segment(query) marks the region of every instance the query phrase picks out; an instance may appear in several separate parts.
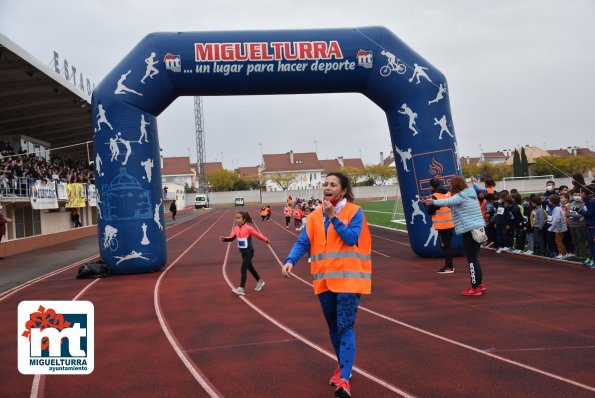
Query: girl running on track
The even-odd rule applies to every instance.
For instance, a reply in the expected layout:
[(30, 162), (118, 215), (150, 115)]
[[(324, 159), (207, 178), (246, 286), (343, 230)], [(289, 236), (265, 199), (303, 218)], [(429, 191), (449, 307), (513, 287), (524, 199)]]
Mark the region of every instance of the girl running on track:
[(242, 257), (241, 276), (240, 286), (231, 290), (232, 292), (239, 296), (245, 295), (245, 287), (247, 275), (248, 270), (257, 282), (254, 291), (261, 291), (265, 284), (264, 280), (260, 278), (252, 263), (254, 252), (252, 241), (252, 235), (270, 245), (270, 240), (266, 237), (256, 231), (253, 227), (248, 224), (253, 222), (248, 212), (237, 212), (234, 219), (236, 225), (231, 233), (228, 237), (220, 236), (221, 242), (229, 242), (237, 239), (238, 247)]
[(352, 203), (354, 198), (348, 178), (343, 173), (329, 173), (323, 185), (325, 199), (322, 205), (308, 216), (308, 221), (282, 267), (282, 276), (289, 277), (291, 270), (303, 255), (310, 252), (314, 292), (318, 296), (328, 327), (332, 344), (338, 360), (338, 366), (328, 383), (336, 388), (335, 397), (351, 397), (349, 384), (355, 355), (356, 343), (354, 325), (361, 294), (371, 294), (371, 237), (365, 217), (361, 208)]
[(291, 219), (292, 214), (292, 210), (291, 206), (289, 202), (287, 202), (284, 208), (283, 213), (285, 217), (286, 228), (289, 228), (289, 226)]

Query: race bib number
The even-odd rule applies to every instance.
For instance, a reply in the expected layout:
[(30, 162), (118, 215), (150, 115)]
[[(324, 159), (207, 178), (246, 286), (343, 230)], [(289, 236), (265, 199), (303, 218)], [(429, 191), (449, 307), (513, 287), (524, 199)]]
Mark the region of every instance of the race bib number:
[(498, 207), (497, 212), (498, 215), (503, 215), (504, 213), (504, 207)]
[(237, 238), (238, 248), (243, 249), (247, 249), (248, 247), (248, 239), (246, 238)]

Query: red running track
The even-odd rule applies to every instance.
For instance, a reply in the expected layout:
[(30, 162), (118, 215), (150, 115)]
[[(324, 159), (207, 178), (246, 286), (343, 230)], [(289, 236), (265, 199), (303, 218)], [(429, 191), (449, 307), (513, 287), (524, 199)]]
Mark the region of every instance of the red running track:
[[(311, 287), (307, 263), (302, 259), (291, 279), (281, 277), (280, 265), (296, 238), (296, 232), (284, 228), (280, 209), (275, 209), (271, 221), (254, 224), (273, 241), (269, 247), (256, 239), (255, 267), (267, 283), (262, 292), (254, 292), (254, 280), (248, 278), (247, 295), (240, 299), (229, 290), (239, 282), (240, 257), (234, 245), (219, 242), (218, 236), (228, 234), (232, 226), (234, 209), (218, 209), (185, 220), (168, 228), (168, 267), (160, 273), (111, 277), (96, 281), (75, 279), (75, 267), (0, 296), (0, 355), (0, 397), (280, 397), (333, 397), (333, 388), (325, 385), (336, 364), (322, 314)], [(485, 250), (480, 253), (488, 293), (480, 297), (461, 297), (457, 293), (470, 283), (463, 258), (455, 258), (456, 274), (438, 275), (441, 259), (420, 259), (410, 251), (406, 234), (373, 227), (373, 295), (363, 297), (357, 320), (358, 353), (351, 385), (353, 397), (417, 396), (426, 397), (595, 397), (595, 292), (594, 273), (575, 265)], [(95, 307), (95, 371), (88, 376), (25, 376), (17, 371), (17, 304), (23, 300), (70, 300), (75, 298), (92, 301)]]

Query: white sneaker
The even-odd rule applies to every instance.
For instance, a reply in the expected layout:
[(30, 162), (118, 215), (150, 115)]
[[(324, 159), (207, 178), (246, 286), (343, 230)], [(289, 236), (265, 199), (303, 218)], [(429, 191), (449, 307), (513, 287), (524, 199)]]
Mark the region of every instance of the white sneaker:
[(239, 296), (241, 296), (245, 295), (245, 291), (243, 287), (239, 287), (232, 289), (232, 292)]
[(567, 257), (564, 255), (560, 254), (556, 256), (555, 255), (555, 259), (564, 259)]
[(516, 249), (512, 251), (512, 253), (516, 253), (517, 254), (522, 253), (522, 250), (518, 249)]
[(260, 279), (257, 283), (254, 289), (256, 291), (261, 291), (262, 289), (265, 285), (265, 281), (262, 279)]
[(529, 250), (524, 253), (528, 255), (532, 255), (535, 253), (531, 250)]
[(509, 251), (509, 248), (507, 247), (502, 247), (498, 249), (497, 252), (498, 253), (500, 253), (504, 251)]

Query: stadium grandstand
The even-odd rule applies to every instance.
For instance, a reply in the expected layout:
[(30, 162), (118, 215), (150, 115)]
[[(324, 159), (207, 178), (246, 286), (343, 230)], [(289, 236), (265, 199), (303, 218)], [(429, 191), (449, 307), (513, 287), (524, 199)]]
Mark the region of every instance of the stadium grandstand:
[[(71, 218), (71, 192), (74, 187), (85, 192), (93, 183), (92, 118), (90, 112), (90, 97), (87, 92), (79, 90), (73, 83), (38, 60), (4, 35), (0, 34), (0, 201), (3, 213), (14, 221), (7, 224), (7, 235), (0, 248), (2, 255), (9, 255), (40, 247), (36, 241), (43, 241), (42, 245), (54, 244), (84, 236), (96, 234), (97, 211), (91, 201), (76, 204), (83, 227), (75, 230)], [(54, 200), (48, 200), (50, 187), (56, 192)]]

